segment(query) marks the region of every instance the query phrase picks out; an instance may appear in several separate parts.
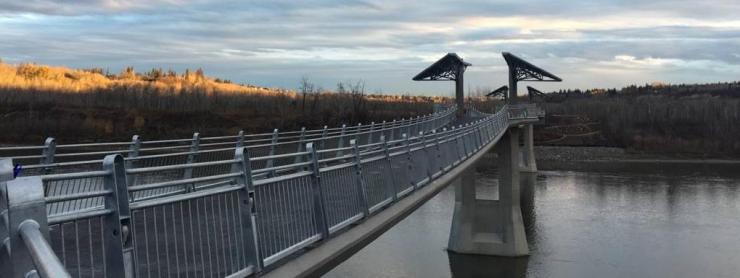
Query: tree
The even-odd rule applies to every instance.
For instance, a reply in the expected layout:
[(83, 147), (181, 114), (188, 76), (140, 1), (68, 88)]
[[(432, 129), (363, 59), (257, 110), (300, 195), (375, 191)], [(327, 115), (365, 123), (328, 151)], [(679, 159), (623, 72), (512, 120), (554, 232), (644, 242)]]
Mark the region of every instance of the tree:
[(308, 94), (310, 94), (314, 92), (314, 84), (312, 84), (306, 76), (303, 76), (300, 82), (300, 85), (299, 90), (302, 95), (302, 113), (305, 113), (306, 99)]

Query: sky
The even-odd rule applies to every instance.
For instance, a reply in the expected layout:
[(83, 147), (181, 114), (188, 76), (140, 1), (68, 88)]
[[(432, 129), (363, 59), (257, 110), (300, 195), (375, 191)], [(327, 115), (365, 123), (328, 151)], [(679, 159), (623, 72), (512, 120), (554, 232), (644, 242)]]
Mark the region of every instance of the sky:
[(454, 52), (473, 65), (465, 72), (467, 90), (496, 88), (506, 83), (506, 64), (500, 52), (511, 52), (561, 77), (563, 82), (522, 83), (520, 90), (529, 85), (545, 91), (569, 88), (607, 88), (655, 82), (672, 83), (698, 83), (739, 80), (740, 73), (740, 0), (687, 1), (683, 0), (580, 0), (568, 1), (546, 0), (517, 1), (405, 0), (372, 1), (340, 0), (322, 1), (306, 0), (234, 1), (192, 0), (0, 0), (0, 58), (7, 63), (32, 62), (81, 68), (100, 67), (116, 72), (129, 65), (142, 72), (155, 67), (178, 70), (204, 68), (206, 75), (263, 86), (296, 89), (303, 76), (325, 89), (334, 89), (337, 82), (363, 80), (369, 92), (451, 95), (454, 89), (452, 82), (414, 82), (412, 77), (448, 52)]

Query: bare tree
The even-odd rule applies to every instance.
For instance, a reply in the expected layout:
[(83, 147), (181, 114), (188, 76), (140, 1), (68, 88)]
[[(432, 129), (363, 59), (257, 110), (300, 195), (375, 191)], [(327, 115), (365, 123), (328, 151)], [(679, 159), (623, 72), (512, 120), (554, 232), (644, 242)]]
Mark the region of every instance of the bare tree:
[(305, 111), (306, 101), (307, 95), (313, 93), (315, 85), (309, 81), (308, 76), (304, 76), (301, 78), (299, 90), (302, 96), (302, 105), (301, 110), (305, 115)]

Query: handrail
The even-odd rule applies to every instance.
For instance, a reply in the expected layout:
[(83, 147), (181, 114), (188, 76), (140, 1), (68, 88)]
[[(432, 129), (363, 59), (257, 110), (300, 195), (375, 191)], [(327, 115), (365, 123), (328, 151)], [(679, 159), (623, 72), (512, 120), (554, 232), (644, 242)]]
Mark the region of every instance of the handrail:
[(18, 231), (26, 247), (27, 247), (37, 271), (41, 277), (71, 277), (60, 260), (56, 255), (50, 245), (41, 233), (39, 224), (33, 220), (26, 220), (20, 224)]
[[(42, 150), (43, 154), (7, 156), (17, 160), (40, 159), (39, 164), (29, 164), (23, 165), (23, 169), (43, 169), (47, 171), (58, 167), (78, 165), (100, 162), (97, 160), (84, 158), (96, 155), (105, 155), (118, 153), (127, 154), (127, 160), (145, 157), (165, 156), (169, 154), (184, 154), (188, 148), (193, 152), (192, 145), (193, 139), (173, 139), (146, 141), (139, 140), (138, 136), (134, 136), (134, 140), (130, 142), (108, 142), (96, 143), (62, 144), (57, 145), (53, 138), (49, 138), (45, 146), (0, 147), (0, 151)], [(303, 144), (307, 141), (346, 140), (353, 137), (364, 136), (375, 137), (372, 135), (379, 134), (401, 132), (405, 129), (410, 131), (412, 126), (418, 128), (424, 124), (432, 128), (437, 128), (453, 117), (455, 109), (452, 108), (420, 117), (405, 119), (379, 124), (361, 125), (338, 128), (330, 128), (296, 131), (290, 131), (245, 135), (241, 131), (239, 135), (208, 137), (199, 138), (199, 140), (209, 140), (209, 143), (199, 144), (202, 150), (195, 150), (195, 155), (202, 151), (211, 151), (213, 147), (230, 145), (235, 147), (218, 149), (233, 149), (243, 144), (249, 147), (273, 147), (294, 144)], [(90, 151), (90, 148), (103, 146), (130, 147), (127, 149), (121, 148)], [(81, 151), (59, 152), (60, 149), (73, 149), (82, 147)], [(54, 162), (55, 158), (66, 158), (64, 162)], [(147, 155), (138, 155), (146, 151)], [(432, 122), (437, 124), (433, 126), (429, 126)], [(263, 138), (247, 140), (256, 137)], [(225, 139), (232, 141), (218, 141)], [(175, 145), (161, 145), (168, 143)], [(191, 146), (186, 145), (190, 142)]]

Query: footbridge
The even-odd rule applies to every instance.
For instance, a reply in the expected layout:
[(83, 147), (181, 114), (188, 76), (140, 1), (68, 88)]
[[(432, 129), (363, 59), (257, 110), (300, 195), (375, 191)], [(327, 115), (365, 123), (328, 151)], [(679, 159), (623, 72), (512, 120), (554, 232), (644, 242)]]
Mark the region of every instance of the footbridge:
[[(432, 114), (409, 119), (363, 125), (307, 130), (212, 137), (202, 137), (196, 132), (192, 138), (148, 141), (136, 135), (128, 142), (58, 144), (53, 137), (38, 146), (0, 147), (0, 238), (0, 273), (8, 277), (245, 277), (263, 276), (278, 277), (318, 276), (332, 268), (380, 235), (451, 183), (460, 180), (448, 249), (453, 252), (505, 256), (521, 256), (529, 254), (519, 207), (519, 171), (535, 171), (531, 126), (544, 115), (534, 104), (511, 103), (487, 114), (459, 100), (456, 105)], [(477, 200), (473, 176), (475, 165), (490, 152), (495, 153), (499, 175), (499, 201)], [(448, 68), (430, 67), (429, 74), (440, 74), (452, 70), (462, 79), (462, 71), (454, 65), (471, 66), (455, 55), (438, 64)]]

